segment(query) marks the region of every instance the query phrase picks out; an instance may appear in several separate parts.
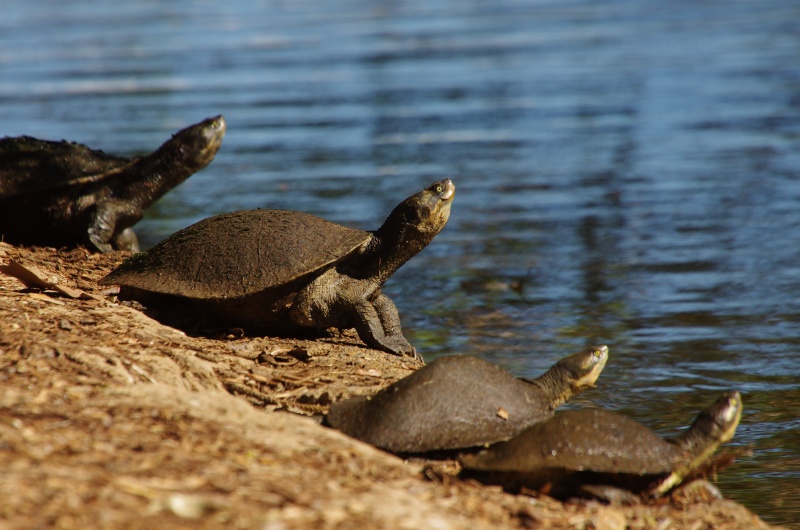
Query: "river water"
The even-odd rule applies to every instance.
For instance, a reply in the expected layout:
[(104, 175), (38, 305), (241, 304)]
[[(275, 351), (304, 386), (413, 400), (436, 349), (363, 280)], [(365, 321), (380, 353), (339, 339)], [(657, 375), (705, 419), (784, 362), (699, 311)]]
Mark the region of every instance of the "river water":
[(596, 388), (574, 401), (618, 409), (666, 435), (677, 432), (724, 389), (740, 389), (747, 408), (733, 445), (751, 445), (753, 453), (719, 475), (721, 490), (772, 522), (800, 526), (800, 164), (800, 4), (783, 0), (736, 1), (656, 0), (429, 1), (174, 1), (5, 0), (0, 23), (0, 134), (74, 140), (115, 153), (132, 155), (155, 149), (174, 131), (211, 115), (224, 114), (230, 128), (215, 162), (163, 198), (136, 228), (146, 246), (205, 216), (237, 209), (268, 207), (303, 210), (359, 228), (375, 229), (396, 203), (434, 181), (450, 176), (458, 187), (450, 222), (435, 242), (390, 279), (385, 289), (398, 305), (407, 335), (429, 361), (442, 354), (471, 353), (499, 363), (520, 375), (538, 375), (559, 358), (592, 343), (608, 343), (612, 357)]

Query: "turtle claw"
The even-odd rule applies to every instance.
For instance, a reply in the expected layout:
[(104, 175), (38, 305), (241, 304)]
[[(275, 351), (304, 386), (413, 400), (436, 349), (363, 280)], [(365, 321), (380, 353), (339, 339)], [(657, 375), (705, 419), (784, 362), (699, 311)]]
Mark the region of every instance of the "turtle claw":
[(401, 334), (395, 341), (391, 341), (395, 344), (390, 344), (389, 347), (393, 353), (403, 357), (410, 357), (415, 360), (420, 361), (424, 363), (423, 357), (417, 351)]
[(411, 357), (412, 359), (424, 362), (422, 357), (411, 344), (406, 341), (402, 335), (394, 340), (388, 340), (394, 337), (385, 337), (383, 343), (378, 346), (377, 348), (402, 357)]
[(424, 360), (423, 356), (412, 347), (411, 351), (407, 353), (408, 356), (413, 358), (415, 360), (420, 362), (424, 364)]

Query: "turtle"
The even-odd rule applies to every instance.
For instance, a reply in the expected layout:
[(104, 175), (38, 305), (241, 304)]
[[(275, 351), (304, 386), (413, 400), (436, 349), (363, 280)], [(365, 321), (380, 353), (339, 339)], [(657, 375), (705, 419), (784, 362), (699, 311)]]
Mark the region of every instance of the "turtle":
[(551, 496), (559, 498), (590, 495), (605, 498), (608, 488), (620, 489), (637, 498), (661, 496), (680, 484), (689, 474), (708, 461), (720, 445), (732, 439), (741, 418), (743, 405), (739, 391), (728, 391), (721, 395), (712, 405), (700, 412), (689, 429), (675, 438), (663, 438), (642, 424), (625, 416), (600, 408), (590, 408), (560, 412), (547, 421), (530, 427), (508, 441), (495, 444), (480, 452), (460, 457), (463, 477), (472, 477), (491, 484), (499, 484), (512, 491), (523, 487), (547, 492)]
[(0, 138), (0, 239), (15, 245), (69, 247), (84, 245), (95, 251), (127, 250), (139, 251), (138, 239), (130, 227), (143, 217), (143, 211), (165, 193), (211, 162), (220, 146), (227, 126), (222, 115), (201, 121), (176, 133), (157, 150), (146, 156), (129, 158), (108, 154), (74, 142), (42, 140), (28, 136)]
[[(395, 354), (421, 358), (402, 333), (398, 312), (393, 302), (381, 290), (382, 285), (396, 270), (430, 243), (447, 223), (455, 191), (454, 183), (446, 178), (409, 197), (396, 206), (380, 228), (371, 232), (349, 228), (313, 215), (298, 211), (261, 209), (236, 211), (207, 218), (177, 232), (147, 251), (133, 256), (99, 282), (120, 285), (119, 299), (135, 300), (146, 306), (162, 306), (158, 314), (177, 327), (196, 326), (195, 319), (218, 326), (229, 326), (251, 332), (290, 335), (323, 328), (356, 329), (359, 336), (369, 347)], [(178, 321), (185, 313), (193, 316), (188, 324)]]
[(397, 454), (423, 454), (446, 456), (460, 450), (482, 447), (491, 443), (508, 439), (528, 427), (552, 416), (555, 409), (575, 395), (594, 385), (608, 359), (608, 346), (594, 346), (582, 352), (565, 357), (536, 379), (517, 378), (500, 366), (471, 355), (455, 355), (442, 357), (371, 396), (356, 396), (333, 404), (324, 420), (327, 425), (379, 448)]

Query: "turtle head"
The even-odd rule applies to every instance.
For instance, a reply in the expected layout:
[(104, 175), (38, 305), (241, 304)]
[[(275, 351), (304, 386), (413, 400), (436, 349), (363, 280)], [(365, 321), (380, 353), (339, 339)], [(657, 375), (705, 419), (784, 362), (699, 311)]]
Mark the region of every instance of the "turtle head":
[(739, 391), (731, 391), (723, 394), (710, 406), (700, 412), (687, 433), (687, 440), (693, 441), (695, 445), (713, 444), (715, 447), (730, 440), (734, 435), (741, 418), (743, 406)]
[(450, 208), (457, 188), (449, 178), (432, 184), (420, 192), (413, 195), (396, 206), (379, 231), (382, 232), (395, 231), (403, 233), (410, 231), (420, 235), (410, 237), (426, 239), (426, 245), (441, 231), (450, 216)]
[(140, 219), (143, 211), (164, 194), (210, 163), (220, 147), (226, 128), (224, 118), (220, 115), (206, 120), (178, 131), (155, 151), (145, 156), (135, 158), (122, 171), (117, 171), (115, 177), (117, 183), (113, 186), (115, 198), (125, 204), (126, 211), (131, 209), (139, 215), (126, 226), (117, 226), (120, 230)]
[(592, 387), (601, 373), (608, 359), (609, 353), (608, 347), (604, 345), (593, 346), (582, 352), (565, 357), (552, 366), (546, 373), (535, 379), (522, 379), (537, 386), (548, 395), (553, 408), (556, 408), (574, 396), (587, 389)]
[(430, 234), (430, 239), (440, 232), (447, 222), (455, 192), (455, 187), (450, 179), (444, 179), (431, 185), (400, 203), (392, 212), (390, 219), (395, 218), (404, 224), (412, 227), (422, 234)]
[(605, 345), (593, 346), (582, 352), (571, 355), (560, 360), (552, 369), (562, 371), (574, 394), (586, 389), (593, 387), (605, 366), (609, 355), (609, 348)]
[(663, 480), (653, 492), (657, 495), (664, 494), (680, 483), (693, 471), (708, 461), (720, 445), (730, 440), (734, 435), (741, 418), (743, 407), (742, 399), (738, 391), (731, 391), (723, 394), (710, 406), (700, 412), (690, 428), (681, 435), (668, 441), (677, 445), (682, 450), (677, 463), (671, 474)]
[(167, 149), (175, 160), (192, 167), (196, 171), (208, 165), (213, 159), (220, 147), (226, 131), (226, 124), (223, 116), (219, 115), (202, 121), (177, 132), (159, 150)]
[(368, 250), (369, 260), (377, 270), (375, 277), (379, 283), (383, 282), (409, 259), (425, 248), (442, 229), (448, 220), (455, 191), (455, 187), (450, 179), (444, 179), (431, 185), (397, 205), (380, 228), (375, 233)]

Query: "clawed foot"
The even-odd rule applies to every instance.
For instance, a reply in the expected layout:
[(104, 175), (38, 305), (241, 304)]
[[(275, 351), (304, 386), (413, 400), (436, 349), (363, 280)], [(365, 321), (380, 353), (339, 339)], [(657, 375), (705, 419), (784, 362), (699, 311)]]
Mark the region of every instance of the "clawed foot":
[(374, 348), (382, 350), (403, 357), (407, 356), (413, 359), (424, 363), (424, 359), (408, 341), (404, 337), (400, 336), (391, 341), (390, 337), (385, 337), (381, 343), (372, 343), (365, 341), (369, 345)]
[(418, 353), (414, 347), (409, 344), (409, 347), (397, 353), (398, 355), (411, 357), (413, 359), (422, 362), (424, 365), (424, 360), (422, 356)]
[(419, 361), (424, 362), (423, 358), (416, 350), (404, 337), (400, 336), (389, 345), (391, 353), (402, 356), (407, 356)]

